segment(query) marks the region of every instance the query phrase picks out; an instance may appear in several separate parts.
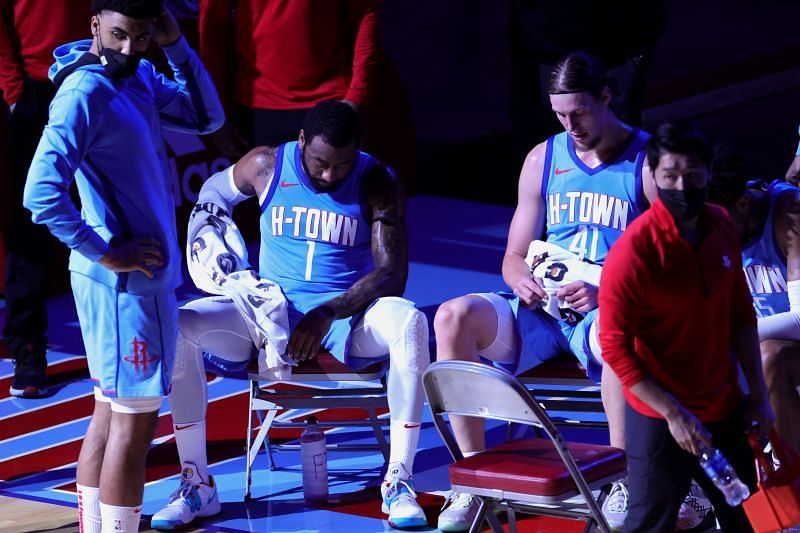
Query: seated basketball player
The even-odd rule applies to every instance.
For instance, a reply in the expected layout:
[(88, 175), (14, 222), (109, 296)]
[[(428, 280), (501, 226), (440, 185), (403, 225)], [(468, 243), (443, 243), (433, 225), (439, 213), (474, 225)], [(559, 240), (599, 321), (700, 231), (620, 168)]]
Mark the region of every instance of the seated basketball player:
[[(311, 109), (297, 142), (253, 149), (232, 167), (209, 178), (200, 192), (198, 204), (213, 203), (227, 210), (248, 197), (256, 196), (261, 206), (260, 276), (280, 285), (288, 302), (290, 332), (287, 354), (297, 361), (313, 358), (321, 347), (352, 366), (389, 355), (391, 370), (387, 391), (391, 420), (391, 462), (382, 487), (383, 509), (394, 528), (426, 526), (425, 515), (416, 501), (411, 476), (419, 436), (423, 396), (421, 377), (429, 362), (428, 328), (425, 316), (410, 302), (401, 298), (407, 278), (407, 247), (403, 196), (399, 186), (373, 157), (358, 150), (362, 135), (359, 118), (349, 105), (336, 101), (325, 101)], [(202, 351), (212, 352), (215, 358), (231, 361), (247, 361), (255, 350), (246, 323), (231, 300), (214, 296), (193, 301), (180, 309), (177, 357), (169, 398), (182, 470), (181, 486), (167, 506), (153, 516), (152, 526), (163, 530), (183, 527), (199, 516), (209, 516), (221, 510), (215, 485), (208, 471), (205, 440), (206, 388)]]
[[(574, 255), (576, 260), (602, 264), (610, 247), (633, 220), (648, 206), (647, 198), (655, 198), (651, 180), (642, 181), (647, 134), (620, 121), (609, 108), (611, 98), (604, 71), (595, 59), (581, 52), (568, 55), (555, 66), (548, 90), (552, 107), (565, 131), (534, 147), (526, 159), (520, 175), (518, 203), (510, 227), (502, 271), (504, 280), (514, 293), (469, 294), (444, 303), (438, 310), (434, 321), (438, 360), (477, 360), (481, 357), (519, 373), (561, 353), (572, 353), (586, 368), (590, 377), (597, 381), (602, 371), (601, 388), (613, 446), (624, 448), (624, 403), (618, 379), (602, 365), (595, 325), (598, 286), (579, 280), (563, 285), (548, 296), (525, 259), (532, 241), (542, 239)], [(468, 530), (479, 504), (471, 495), (455, 493), (439, 518), (439, 528), (446, 531)], [(485, 449), (485, 430), (481, 420), (455, 416), (450, 419), (460, 447), (469, 456)], [(602, 510), (612, 525), (622, 525), (627, 508), (627, 490), (622, 483), (616, 483)], [(565, 309), (564, 320), (558, 320), (541, 308), (550, 298), (557, 298)]]

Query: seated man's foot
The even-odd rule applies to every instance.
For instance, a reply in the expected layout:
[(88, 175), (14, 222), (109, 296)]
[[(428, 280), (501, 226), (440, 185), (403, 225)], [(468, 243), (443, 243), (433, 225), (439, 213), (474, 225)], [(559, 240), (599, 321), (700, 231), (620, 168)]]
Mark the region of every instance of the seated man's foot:
[(213, 477), (209, 475), (208, 483), (203, 482), (197, 473), (195, 465), (191, 463), (184, 463), (180, 487), (171, 496), (168, 505), (154, 514), (151, 520), (152, 529), (171, 530), (186, 528), (196, 517), (206, 517), (214, 515), (222, 511)]
[(474, 495), (458, 492), (451, 492), (447, 498), (438, 519), (438, 529), (444, 532), (452, 532), (469, 531), (470, 528), (476, 517), (480, 507), (480, 501)]
[(391, 463), (389, 467), (385, 478), (381, 486), (382, 502), (382, 512), (389, 515), (388, 521), (391, 527), (398, 529), (413, 528), (427, 526), (427, 520), (422, 509), (416, 500), (416, 494), (413, 488), (413, 483), (410, 475), (401, 463)]
[(716, 520), (713, 511), (713, 507), (703, 491), (693, 480), (689, 492), (680, 506), (675, 531), (705, 531), (714, 526)]
[(621, 530), (628, 512), (628, 506), (629, 498), (627, 486), (623, 480), (614, 482), (608, 496), (604, 502), (601, 511), (612, 530)]
[(21, 347), (14, 358), (15, 365), (14, 370), (14, 376), (9, 391), (12, 396), (23, 398), (38, 398), (47, 395), (46, 374), (47, 363), (44, 345), (29, 343)]

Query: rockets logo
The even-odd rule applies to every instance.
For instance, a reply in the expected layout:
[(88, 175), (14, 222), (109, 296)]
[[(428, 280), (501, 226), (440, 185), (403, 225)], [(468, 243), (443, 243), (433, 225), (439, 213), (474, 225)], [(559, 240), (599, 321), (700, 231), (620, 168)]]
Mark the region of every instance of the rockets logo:
[(136, 370), (146, 371), (148, 364), (157, 361), (159, 357), (149, 355), (147, 350), (148, 346), (147, 342), (135, 339), (131, 342), (133, 353), (133, 355), (124, 357), (123, 360), (132, 364)]

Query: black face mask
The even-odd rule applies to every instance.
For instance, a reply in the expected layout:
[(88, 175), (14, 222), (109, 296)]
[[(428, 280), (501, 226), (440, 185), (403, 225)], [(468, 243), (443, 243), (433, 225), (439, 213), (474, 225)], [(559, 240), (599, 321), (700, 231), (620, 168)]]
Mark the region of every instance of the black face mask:
[(110, 77), (119, 79), (131, 77), (136, 73), (139, 63), (142, 58), (140, 54), (127, 55), (115, 50), (103, 47), (100, 51), (101, 63)]
[(708, 191), (707, 187), (697, 188), (691, 188), (683, 190), (663, 189), (658, 187), (658, 197), (662, 201), (677, 223), (679, 224), (698, 216), (708, 196)]

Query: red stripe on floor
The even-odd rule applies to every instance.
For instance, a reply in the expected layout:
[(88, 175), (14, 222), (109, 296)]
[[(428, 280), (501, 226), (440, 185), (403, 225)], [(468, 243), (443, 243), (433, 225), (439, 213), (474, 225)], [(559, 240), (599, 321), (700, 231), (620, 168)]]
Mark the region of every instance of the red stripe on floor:
[(94, 407), (94, 398), (91, 394), (51, 406), (42, 408), (31, 412), (24, 411), (4, 419), (0, 425), (0, 441), (34, 432), (91, 415)]

